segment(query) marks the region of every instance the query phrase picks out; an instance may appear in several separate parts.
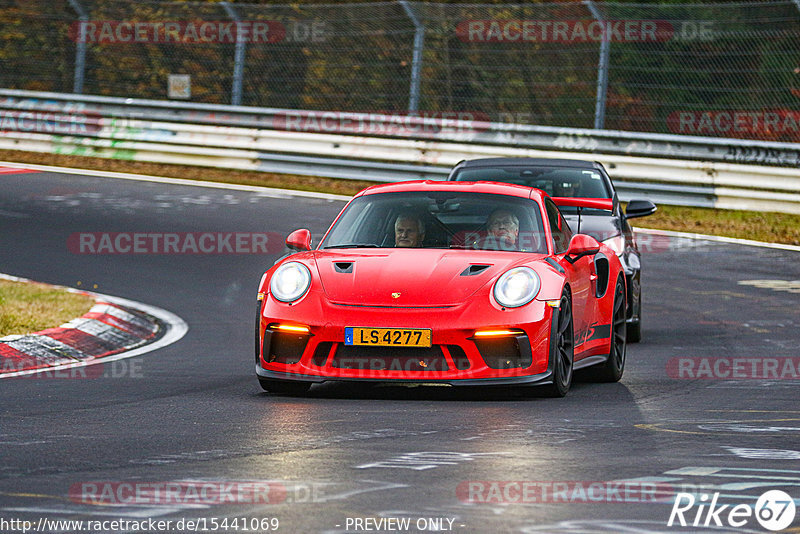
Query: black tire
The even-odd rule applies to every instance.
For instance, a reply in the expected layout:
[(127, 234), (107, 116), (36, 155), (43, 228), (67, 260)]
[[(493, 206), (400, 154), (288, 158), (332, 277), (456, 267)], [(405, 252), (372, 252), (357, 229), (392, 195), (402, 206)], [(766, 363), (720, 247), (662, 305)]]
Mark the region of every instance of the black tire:
[(601, 382), (618, 382), (623, 375), (626, 357), (627, 334), (625, 289), (623, 280), (620, 276), (617, 282), (614, 293), (613, 309), (611, 321), (611, 342), (610, 351), (607, 359), (604, 363), (586, 370), (591, 380)]
[(307, 393), (311, 386), (310, 382), (300, 382), (279, 380), (267, 379), (258, 377), (261, 386), (264, 390), (276, 395), (298, 396)]
[(544, 396), (556, 398), (564, 397), (570, 389), (573, 376), (574, 352), (574, 328), (570, 294), (565, 290), (562, 294), (557, 314), (557, 326), (555, 332), (555, 339), (551, 339), (550, 348), (550, 360), (553, 373), (553, 383), (541, 387), (541, 392)]

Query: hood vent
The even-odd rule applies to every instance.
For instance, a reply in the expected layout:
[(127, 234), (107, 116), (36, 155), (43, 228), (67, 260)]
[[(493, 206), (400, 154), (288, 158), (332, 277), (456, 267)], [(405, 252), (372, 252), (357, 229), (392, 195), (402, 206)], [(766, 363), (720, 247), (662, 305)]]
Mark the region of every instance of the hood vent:
[(459, 276), (472, 276), (478, 274), (482, 272), (492, 266), (489, 264), (475, 264), (467, 267)]
[(353, 273), (353, 262), (334, 262), (334, 266), (337, 273)]

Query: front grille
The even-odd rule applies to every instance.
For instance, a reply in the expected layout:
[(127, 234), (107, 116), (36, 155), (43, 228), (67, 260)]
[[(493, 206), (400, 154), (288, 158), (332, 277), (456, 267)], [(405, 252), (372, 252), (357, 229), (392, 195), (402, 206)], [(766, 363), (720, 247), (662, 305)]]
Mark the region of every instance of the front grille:
[(319, 367), (324, 367), (326, 363), (331, 349), (334, 343), (331, 342), (320, 342), (317, 346), (314, 352), (312, 359), (313, 364)]
[(528, 338), (525, 334), (516, 336), (498, 338), (476, 339), (475, 343), (484, 361), (489, 368), (497, 369), (528, 368), (532, 363), (532, 355)]
[(417, 372), (448, 371), (449, 367), (439, 345), (428, 348), (369, 347), (361, 346), (351, 346), (340, 344), (337, 349), (330, 366), (341, 369), (375, 370)]
[(447, 345), (447, 350), (448, 350), (457, 370), (461, 370), (461, 371), (469, 369), (471, 367), (471, 363), (467, 357), (465, 352), (460, 346), (456, 345)]

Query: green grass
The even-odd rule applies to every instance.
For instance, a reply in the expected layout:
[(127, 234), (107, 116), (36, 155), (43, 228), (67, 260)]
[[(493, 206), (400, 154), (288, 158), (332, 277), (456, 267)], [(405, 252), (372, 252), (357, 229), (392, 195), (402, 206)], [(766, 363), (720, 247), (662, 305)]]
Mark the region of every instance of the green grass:
[(87, 296), (68, 292), (42, 284), (0, 280), (0, 337), (13, 334), (25, 334), (39, 331), (60, 325), (84, 314), (94, 305), (94, 300)]

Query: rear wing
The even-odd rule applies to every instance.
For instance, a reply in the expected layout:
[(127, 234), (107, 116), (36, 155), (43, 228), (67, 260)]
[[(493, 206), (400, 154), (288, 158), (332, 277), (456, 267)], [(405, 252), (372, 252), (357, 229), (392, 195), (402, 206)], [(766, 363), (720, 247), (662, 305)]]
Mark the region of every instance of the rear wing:
[(564, 206), (586, 208), (597, 209), (609, 211), (613, 211), (614, 205), (614, 199), (596, 198), (586, 198), (564, 197), (551, 197), (557, 206)]

